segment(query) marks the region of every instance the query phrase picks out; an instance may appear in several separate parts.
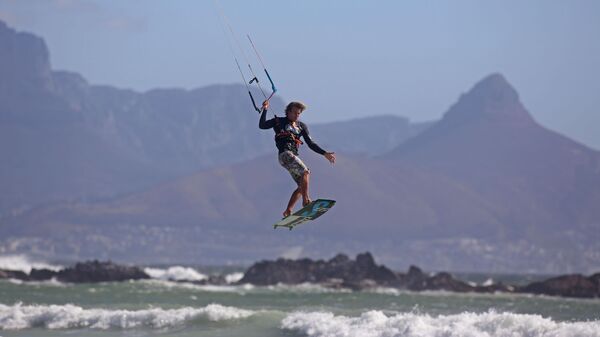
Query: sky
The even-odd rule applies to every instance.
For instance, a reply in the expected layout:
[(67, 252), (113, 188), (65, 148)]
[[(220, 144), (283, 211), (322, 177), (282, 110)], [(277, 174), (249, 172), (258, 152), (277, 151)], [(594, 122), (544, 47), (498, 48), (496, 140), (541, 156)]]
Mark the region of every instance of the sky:
[[(325, 122), (385, 114), (404, 116), (414, 121), (437, 120), (458, 98), (478, 81), (491, 73), (500, 72), (516, 88), (525, 106), (539, 123), (596, 149), (600, 149), (600, 34), (600, 0), (510, 0), (494, 1), (463, 0), (449, 1), (417, 0), (411, 1), (293, 0), (171, 0), (0, 0), (0, 19), (19, 30), (32, 32), (44, 38), (49, 48), (53, 68), (81, 73), (91, 84), (104, 84), (141, 91), (167, 87), (194, 88), (215, 84), (242, 83), (217, 6), (221, 7), (248, 59), (256, 70), (261, 69), (245, 36), (251, 35), (284, 100), (301, 100), (310, 107), (302, 117), (306, 122)], [(234, 41), (232, 47), (243, 66), (247, 63)]]

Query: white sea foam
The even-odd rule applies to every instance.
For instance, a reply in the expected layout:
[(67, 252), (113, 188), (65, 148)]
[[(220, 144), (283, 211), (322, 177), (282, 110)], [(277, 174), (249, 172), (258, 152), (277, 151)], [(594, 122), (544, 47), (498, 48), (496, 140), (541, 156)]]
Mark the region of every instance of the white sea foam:
[(55, 278), (50, 278), (52, 279), (41, 281), (26, 281), (15, 279), (8, 279), (8, 282), (19, 285), (34, 287), (38, 287), (42, 286), (44, 287), (48, 286), (53, 287), (60, 287), (62, 288), (67, 287), (72, 285), (72, 284), (60, 282)]
[(377, 287), (375, 288), (367, 289), (366, 292), (385, 295), (393, 295), (397, 296), (401, 294), (403, 292), (400, 290), (395, 288), (383, 287)]
[(0, 257), (0, 269), (10, 270), (17, 271), (22, 271), (26, 273), (30, 273), (33, 268), (40, 269), (47, 269), (55, 271), (59, 271), (65, 267), (62, 266), (34, 260), (24, 255), (4, 255)]
[(154, 268), (145, 268), (144, 271), (151, 277), (157, 279), (163, 280), (186, 281), (199, 281), (203, 280), (208, 277), (192, 268), (179, 266), (174, 266), (166, 269)]
[(243, 294), (255, 288), (254, 286), (250, 285), (241, 285), (237, 286), (229, 285), (199, 285), (198, 288), (199, 290), (209, 292), (214, 292), (218, 293), (221, 292), (225, 292)]
[(157, 279), (137, 281), (146, 284), (168, 288), (176, 288), (210, 292), (215, 292), (234, 293), (245, 294), (249, 292), (256, 292), (260, 293), (265, 292), (296, 293), (348, 293), (352, 291), (348, 289), (338, 289), (328, 288), (319, 284), (305, 283), (293, 285), (283, 284), (264, 286), (257, 286), (250, 284), (240, 284), (216, 285), (204, 284), (206, 285), (181, 282), (175, 282)]
[(537, 315), (489, 312), (485, 313), (464, 313), (453, 315), (432, 316), (423, 314), (409, 313), (400, 313), (393, 315), (387, 315), (380, 311), (368, 311), (357, 317), (337, 316), (329, 312), (297, 312), (290, 314), (283, 319), (281, 325), (283, 329), (292, 330), (311, 337), (585, 337), (600, 337), (600, 321), (582, 322), (559, 322)]
[(126, 329), (139, 327), (166, 328), (182, 325), (193, 320), (221, 321), (247, 318), (255, 313), (253, 311), (213, 304), (199, 308), (186, 307), (177, 309), (163, 309), (157, 308), (138, 310), (114, 310), (94, 308), (87, 309), (74, 305), (25, 305), (17, 304), (10, 306), (0, 304), (0, 330), (18, 330), (30, 328), (64, 329), (75, 328), (109, 329), (113, 328)]
[(271, 291), (285, 292), (300, 293), (349, 293), (353, 291), (346, 288), (332, 288), (319, 284), (311, 283), (307, 283), (293, 284), (285, 284), (279, 283), (275, 285), (271, 285), (263, 287), (260, 287)]
[(245, 273), (239, 272), (235, 272), (233, 273), (232, 273), (225, 275), (225, 279), (227, 283), (231, 284), (239, 281), (243, 278), (244, 274)]
[(236, 293), (243, 294), (255, 288), (255, 286), (249, 284), (237, 285), (202, 285), (190, 283), (181, 282), (177, 282), (167, 281), (155, 279), (149, 280), (143, 280), (137, 281), (142, 283), (163, 288), (187, 289), (197, 291), (211, 292)]
[(488, 278), (485, 282), (482, 283), (482, 286), (491, 286), (495, 284), (494, 280), (492, 278)]

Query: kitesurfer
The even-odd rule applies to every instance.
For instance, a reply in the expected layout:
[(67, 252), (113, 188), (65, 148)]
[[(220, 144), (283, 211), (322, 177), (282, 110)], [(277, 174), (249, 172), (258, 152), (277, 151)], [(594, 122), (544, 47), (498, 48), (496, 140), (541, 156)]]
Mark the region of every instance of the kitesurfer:
[(301, 102), (292, 102), (288, 104), (285, 110), (286, 117), (275, 117), (266, 121), (266, 116), (270, 101), (266, 100), (262, 106), (262, 111), (259, 123), (259, 129), (268, 129), (273, 128), (275, 132), (275, 140), (278, 151), (278, 157), (280, 165), (284, 167), (291, 175), (298, 186), (293, 192), (288, 203), (287, 207), (283, 213), (284, 218), (288, 216), (292, 213), (294, 206), (302, 195), (303, 206), (308, 205), (311, 201), (309, 194), (309, 182), (310, 170), (298, 156), (298, 149), (302, 142), (299, 137), (302, 137), (310, 149), (324, 156), (331, 164), (335, 164), (335, 153), (325, 151), (311, 139), (308, 128), (306, 124), (298, 120), (300, 115), (307, 107)]

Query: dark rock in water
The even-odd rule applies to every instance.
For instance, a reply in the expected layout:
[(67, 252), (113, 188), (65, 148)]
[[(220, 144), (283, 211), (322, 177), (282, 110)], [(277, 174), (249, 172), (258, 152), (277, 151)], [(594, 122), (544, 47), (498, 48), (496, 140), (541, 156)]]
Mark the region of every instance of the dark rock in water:
[(495, 284), (483, 286), (479, 285), (480, 286), (475, 286), (473, 291), (481, 293), (486, 293), (507, 292), (514, 292), (515, 288), (514, 286), (506, 285), (502, 283), (497, 283)]
[(427, 275), (418, 267), (411, 265), (406, 275), (399, 274), (402, 281), (401, 285), (406, 288), (412, 290), (422, 290), (426, 289), (426, 285)]
[(70, 267), (62, 270), (57, 273), (57, 279), (62, 282), (77, 283), (86, 283), (111, 282), (131, 280), (147, 279), (151, 278), (143, 270), (138, 267), (134, 267), (118, 265), (111, 262), (100, 262), (96, 260), (82, 263), (77, 263), (74, 267)]
[(397, 278), (394, 272), (382, 265), (380, 266), (376, 265), (371, 254), (369, 252), (357, 255), (355, 264), (350, 267), (349, 273), (347, 279), (356, 281), (369, 280), (373, 280), (379, 285), (390, 285), (396, 282)]
[(501, 291), (512, 292), (512, 287), (499, 284), (487, 286), (474, 286), (454, 278), (450, 273), (442, 272), (431, 276), (423, 272), (419, 267), (411, 266), (406, 274), (393, 272), (385, 266), (376, 264), (371, 254), (367, 252), (357, 255), (356, 259), (352, 260), (343, 254), (338, 254), (329, 261), (305, 259), (294, 260), (280, 259), (273, 261), (262, 261), (255, 264), (248, 269), (239, 283), (249, 283), (257, 285), (271, 285), (279, 283), (287, 284), (312, 283), (317, 283), (326, 287), (359, 290), (381, 286), (407, 289), (412, 291), (435, 290), (443, 290), (457, 292), (494, 292)]
[(279, 259), (275, 261), (264, 261), (257, 263), (248, 269), (240, 283), (249, 283), (257, 285), (270, 285), (279, 283), (290, 284), (295, 284), (307, 282), (315, 283), (334, 288), (348, 288), (354, 290), (358, 290), (380, 286), (403, 288), (415, 291), (430, 290), (442, 290), (463, 292), (472, 291), (494, 291), (483, 287), (478, 289), (464, 282), (454, 279), (449, 273), (439, 273), (433, 276), (429, 276), (416, 266), (411, 266), (407, 274), (395, 273), (383, 265), (377, 265), (369, 252), (357, 255), (356, 260), (349, 259), (346, 255), (340, 254), (328, 261), (304, 259), (296, 260)]
[(600, 293), (598, 283), (599, 275), (595, 274), (590, 277), (589, 278), (579, 274), (572, 274), (551, 278), (547, 280), (539, 282), (535, 282), (518, 289), (518, 292), (556, 296), (586, 298), (599, 297)]
[[(587, 277), (579, 274), (565, 275), (519, 287), (500, 283), (488, 285), (474, 285), (455, 279), (450, 273), (444, 272), (429, 275), (416, 266), (411, 266), (406, 273), (395, 273), (383, 265), (377, 265), (372, 255), (368, 252), (357, 255), (355, 261), (341, 253), (328, 261), (305, 259), (292, 260), (280, 258), (275, 261), (262, 261), (254, 264), (245, 272), (244, 276), (237, 284), (249, 283), (259, 285), (314, 283), (331, 288), (341, 288), (355, 290), (361, 290), (380, 286), (407, 289), (412, 291), (441, 290), (456, 292), (477, 292), (481, 293), (512, 292), (539, 294), (554, 296), (589, 298), (600, 297), (600, 272)], [(29, 274), (19, 271), (0, 269), (0, 279), (13, 279), (25, 281), (43, 281), (55, 278), (61, 282), (78, 283), (113, 282), (151, 278), (140, 267), (118, 265), (111, 262), (94, 261), (82, 262), (58, 272), (46, 269), (33, 269)], [(191, 281), (181, 280), (176, 282), (181, 282), (208, 285), (228, 285), (224, 275), (212, 275), (200, 281)]]
[(596, 287), (596, 297), (600, 297), (600, 273), (598, 273), (591, 275), (589, 278), (591, 281), (595, 283)]
[(118, 265), (111, 262), (88, 261), (90, 262), (78, 263), (74, 266), (58, 271), (59, 272), (46, 269), (32, 269), (29, 274), (20, 271), (4, 270), (0, 270), (0, 279), (16, 279), (24, 281), (46, 281), (55, 278), (59, 281), (73, 283), (84, 283), (107, 282), (146, 279), (150, 278), (143, 270), (137, 267), (133, 267)]
[(5, 270), (0, 270), (0, 279), (14, 279), (26, 281), (28, 280), (28, 275), (25, 273), (21, 271)]
[(248, 269), (239, 283), (249, 283), (257, 285), (271, 285), (279, 283), (288, 284), (296, 284), (308, 282), (359, 289), (375, 285), (391, 285), (397, 281), (396, 275), (386, 267), (376, 265), (370, 252), (357, 255), (356, 260), (350, 260), (346, 255), (340, 254), (328, 261), (307, 259), (291, 260), (281, 258), (275, 261), (262, 261), (255, 264)]
[(440, 272), (431, 277), (428, 277), (425, 282), (425, 290), (442, 290), (458, 292), (469, 292), (474, 291), (474, 287), (464, 282), (454, 279), (451, 274), (444, 272)]
[(302, 263), (306, 260), (299, 260), (295, 261), (283, 259), (279, 259), (275, 262), (267, 261), (263, 261), (256, 263), (247, 270), (240, 283), (249, 283), (257, 285), (270, 285), (280, 283), (290, 283), (292, 284), (306, 282), (309, 277), (307, 274), (307, 263)]
[(600, 273), (598, 273), (591, 275), (589, 278), (592, 282), (596, 284), (596, 287), (598, 296), (600, 296)]
[(46, 269), (34, 269), (36, 268), (32, 269), (29, 275), (29, 280), (34, 281), (43, 281), (50, 280), (58, 275), (58, 272)]
[(364, 279), (360, 280), (346, 280), (341, 284), (341, 288), (345, 288), (357, 291), (365, 289), (372, 288), (376, 287), (380, 285), (375, 280), (369, 279)]
[(343, 254), (338, 254), (328, 262), (332, 265), (342, 265), (347, 263), (350, 262), (350, 258), (347, 255)]
[[(406, 275), (399, 274), (402, 286), (412, 291), (435, 290), (443, 290), (457, 292), (468, 292), (479, 291), (476, 287), (470, 285), (462, 281), (457, 280), (450, 274), (446, 272), (441, 272), (431, 276), (427, 275), (419, 268), (411, 265)], [(484, 289), (479, 289), (480, 292), (484, 292)]]

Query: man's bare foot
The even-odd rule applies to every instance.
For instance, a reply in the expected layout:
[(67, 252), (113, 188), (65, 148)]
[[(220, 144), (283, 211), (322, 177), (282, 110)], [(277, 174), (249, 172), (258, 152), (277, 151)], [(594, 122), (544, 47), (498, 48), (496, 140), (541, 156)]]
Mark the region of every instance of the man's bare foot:
[(304, 200), (303, 201), (303, 207), (306, 206), (312, 202), (312, 200), (310, 199), (306, 199)]
[(287, 209), (283, 212), (283, 216), (284, 218), (289, 216), (291, 214), (291, 210)]

